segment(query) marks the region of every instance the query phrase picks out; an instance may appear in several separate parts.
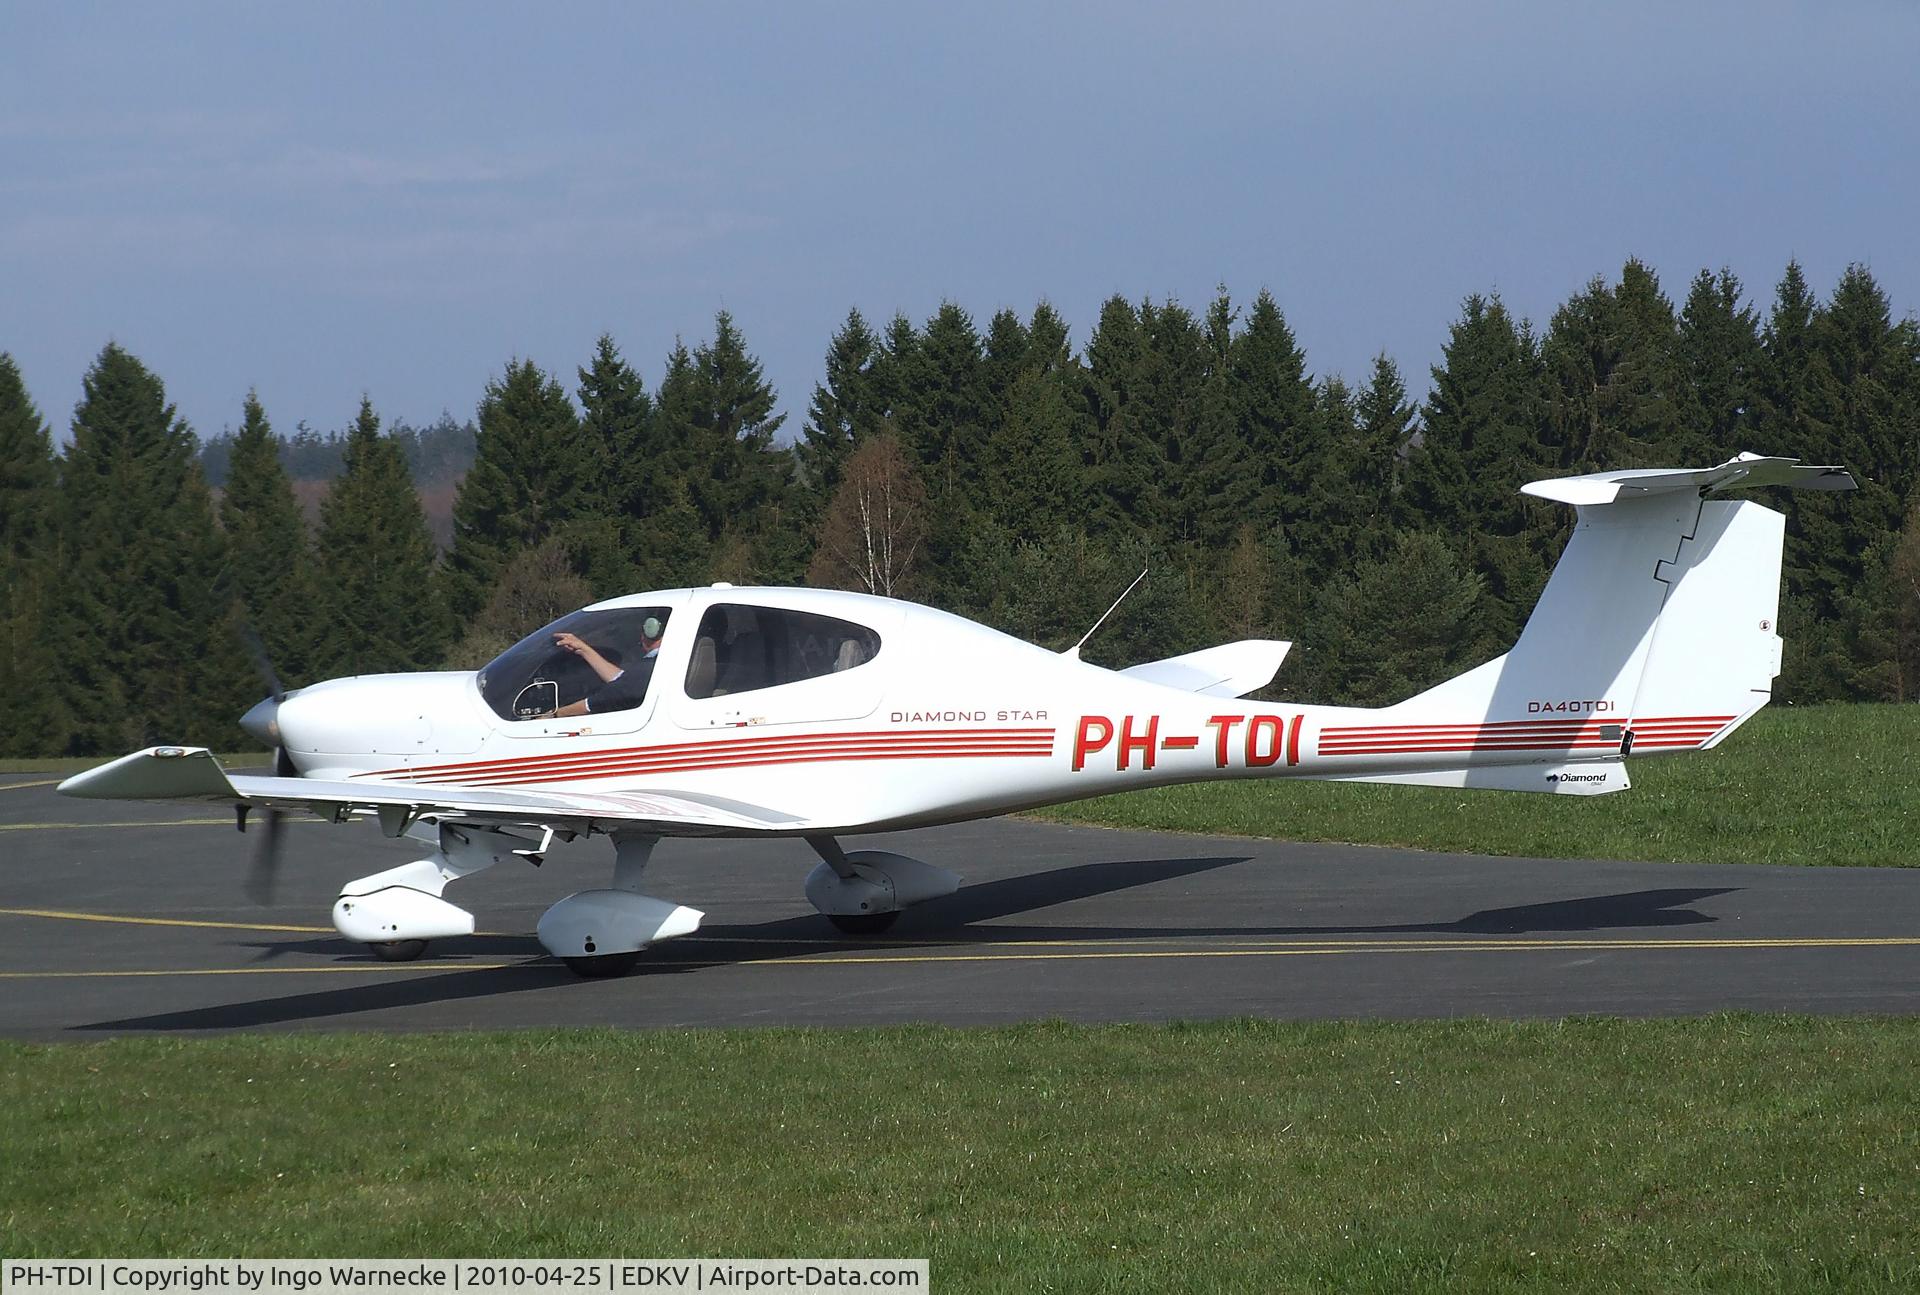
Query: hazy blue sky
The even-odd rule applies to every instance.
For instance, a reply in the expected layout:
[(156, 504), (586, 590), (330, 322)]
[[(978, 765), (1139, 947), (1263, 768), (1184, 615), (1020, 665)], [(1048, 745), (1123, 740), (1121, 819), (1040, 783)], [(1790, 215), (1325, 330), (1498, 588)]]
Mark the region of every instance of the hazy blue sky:
[(1100, 301), (1114, 292), (1204, 304), (1221, 282), (1239, 299), (1273, 290), (1320, 373), (1358, 375), (1382, 347), (1402, 362), (1418, 394), (1463, 295), (1492, 289), (1538, 321), (1588, 278), (1639, 254), (1678, 296), (1698, 268), (1729, 264), (1763, 301), (1792, 255), (1824, 293), (1849, 260), (1868, 262), (1903, 314), (1920, 306), (1920, 4), (1856, 4), (982, 5), (7, 5), (0, 13), (0, 349), (13, 351), (43, 412), (64, 431), (87, 363), (113, 337), (149, 362), (203, 435), (236, 421), (243, 392), (256, 385), (278, 428), (343, 426), (365, 390), (388, 417), (470, 416), (487, 379), (519, 354), (573, 379), (598, 333), (610, 330), (653, 387), (675, 334), (697, 341), (725, 305), (761, 356), (797, 431), (830, 334), (853, 304), (878, 323), (900, 310), (919, 321), (949, 296), (976, 316), (1051, 299), (1083, 345)]

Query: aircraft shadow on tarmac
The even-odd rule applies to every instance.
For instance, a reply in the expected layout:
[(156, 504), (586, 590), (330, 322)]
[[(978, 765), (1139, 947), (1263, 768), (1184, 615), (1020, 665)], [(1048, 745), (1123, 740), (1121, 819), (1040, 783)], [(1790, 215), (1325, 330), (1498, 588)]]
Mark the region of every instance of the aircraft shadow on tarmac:
[[(675, 943), (659, 960), (645, 959), (626, 980), (575, 983), (575, 992), (613, 992), (621, 983), (745, 962), (822, 953), (823, 945), (855, 950), (883, 948), (891, 941), (918, 946), (1158, 939), (1312, 937), (1367, 935), (1507, 935), (1684, 926), (1717, 921), (1687, 906), (1740, 888), (1663, 888), (1481, 910), (1450, 921), (1304, 926), (1115, 926), (1011, 924), (998, 920), (1154, 883), (1174, 881), (1249, 861), (1249, 855), (1088, 863), (978, 883), (907, 912), (887, 938), (843, 939), (814, 914), (757, 924), (704, 926), (698, 938)], [(547, 956), (530, 935), (478, 935), (438, 943), (428, 956), (438, 960), (481, 957), (526, 959), (516, 964), (394, 976), (369, 984), (101, 1022), (78, 1028), (101, 1031), (239, 1030), (552, 988), (576, 978)], [(255, 943), (261, 961), (292, 954), (331, 955), (331, 966), (360, 961), (381, 965), (361, 946), (330, 938)]]

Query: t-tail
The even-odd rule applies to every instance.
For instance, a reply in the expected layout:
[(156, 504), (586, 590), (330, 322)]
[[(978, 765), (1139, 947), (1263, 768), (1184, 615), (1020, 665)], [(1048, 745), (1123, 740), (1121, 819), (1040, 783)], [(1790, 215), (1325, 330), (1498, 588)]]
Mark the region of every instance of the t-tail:
[(1743, 454), (1717, 467), (1698, 470), (1628, 470), (1537, 481), (1523, 492), (1576, 507), (1576, 527), (1515, 647), (1497, 659), (1347, 727), (1333, 720), (1319, 734), (1319, 755), (1430, 756), (1435, 767), (1402, 773), (1339, 772), (1340, 760), (1320, 776), (1337, 779), (1586, 794), (1620, 791), (1628, 785), (1623, 756), (1701, 750), (1717, 745), (1768, 702), (1781, 662), (1781, 640), (1776, 629), (1785, 518), (1758, 503), (1712, 497), (1731, 488), (1770, 486), (1846, 491), (1856, 484), (1845, 470)]

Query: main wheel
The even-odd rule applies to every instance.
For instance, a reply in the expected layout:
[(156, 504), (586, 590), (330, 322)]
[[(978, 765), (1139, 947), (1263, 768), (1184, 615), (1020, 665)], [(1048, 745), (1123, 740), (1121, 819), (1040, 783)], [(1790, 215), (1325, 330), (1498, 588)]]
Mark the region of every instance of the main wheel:
[(898, 909), (884, 912), (859, 914), (827, 914), (828, 920), (839, 930), (849, 935), (866, 936), (884, 933), (894, 925), (899, 916)]
[(427, 946), (427, 941), (423, 939), (413, 939), (369, 943), (368, 947), (380, 960), (388, 962), (406, 962), (418, 959), (424, 952)]
[(624, 975), (636, 965), (640, 956), (640, 950), (622, 953), (563, 958), (567, 967), (577, 975), (586, 978), (608, 978)]

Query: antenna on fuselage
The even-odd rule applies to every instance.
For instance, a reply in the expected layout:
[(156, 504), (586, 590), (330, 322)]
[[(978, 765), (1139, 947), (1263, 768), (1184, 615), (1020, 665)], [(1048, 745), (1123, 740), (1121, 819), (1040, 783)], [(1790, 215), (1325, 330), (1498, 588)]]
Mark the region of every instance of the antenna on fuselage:
[(1071, 659), (1078, 660), (1081, 648), (1132, 592), (1142, 580), (1146, 578), (1149, 568), (1144, 568), (1106, 611), (1081, 638), (1078, 642), (1060, 654)]

